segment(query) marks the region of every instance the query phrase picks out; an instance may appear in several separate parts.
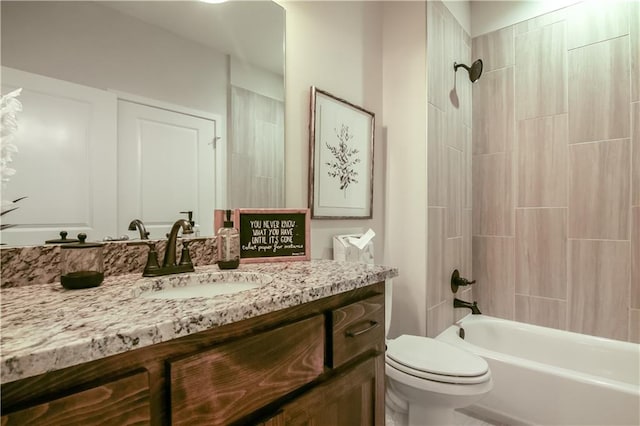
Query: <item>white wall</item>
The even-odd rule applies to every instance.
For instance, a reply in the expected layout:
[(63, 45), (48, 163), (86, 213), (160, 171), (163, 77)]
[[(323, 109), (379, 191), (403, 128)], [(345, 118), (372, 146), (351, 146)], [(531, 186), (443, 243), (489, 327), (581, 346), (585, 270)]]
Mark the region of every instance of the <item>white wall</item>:
[(167, 31), (94, 3), (86, 2), (49, 3), (45, 2), (2, 2), (2, 65), (102, 89), (114, 89), (214, 113), (226, 116), (228, 71), (228, 61), (226, 56), (202, 45), (185, 40)]
[(286, 124), (286, 207), (307, 207), (309, 160), (309, 113), (310, 89), (312, 85), (349, 101), (375, 113), (376, 124), (375, 129), (373, 220), (312, 220), (311, 253), (312, 258), (332, 258), (332, 235), (366, 231), (370, 227), (376, 232), (375, 243), (375, 261), (382, 264), (384, 256), (385, 231), (384, 227), (385, 203), (385, 142), (382, 132), (382, 3), (341, 1), (333, 2), (303, 1), (281, 1), (281, 5), (286, 9)]
[(230, 73), (229, 71), (230, 84), (279, 101), (285, 102), (284, 76), (277, 74), (255, 66), (249, 63), (238, 60), (232, 56), (230, 59)]
[(424, 2), (388, 2), (384, 8), (383, 77), (383, 104), (384, 125), (387, 141), (387, 219), (386, 224), (387, 254), (386, 259), (389, 264), (399, 268), (400, 276), (394, 279), (392, 321), (389, 336), (393, 337), (401, 333), (426, 335), (427, 298), (426, 294), (427, 270), (427, 145), (426, 30), (426, 11)]

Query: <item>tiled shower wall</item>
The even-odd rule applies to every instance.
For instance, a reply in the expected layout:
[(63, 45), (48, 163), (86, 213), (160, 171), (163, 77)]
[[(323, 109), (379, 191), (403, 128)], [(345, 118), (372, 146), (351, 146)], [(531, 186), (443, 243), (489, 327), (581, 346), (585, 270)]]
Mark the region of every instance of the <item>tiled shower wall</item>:
[(473, 58), (484, 59), (485, 72), (473, 88), (473, 270), (476, 281), (475, 295), (483, 312), (495, 316), (572, 331), (623, 340), (640, 342), (640, 2), (600, 2), (580, 3), (473, 39)]
[[(471, 277), (471, 205), (471, 83), (464, 68), (454, 73), (454, 62), (470, 65), (471, 55), (471, 39), (447, 8), (440, 1), (428, 1), (427, 6), (427, 72), (428, 126), (427, 145), (428, 216), (427, 277), (427, 335), (433, 337), (452, 324), (454, 320), (468, 314), (468, 309), (453, 309), (453, 295), (450, 288), (450, 278), (453, 270), (458, 269), (464, 277)], [(471, 287), (458, 290), (457, 297), (469, 301), (473, 300)]]

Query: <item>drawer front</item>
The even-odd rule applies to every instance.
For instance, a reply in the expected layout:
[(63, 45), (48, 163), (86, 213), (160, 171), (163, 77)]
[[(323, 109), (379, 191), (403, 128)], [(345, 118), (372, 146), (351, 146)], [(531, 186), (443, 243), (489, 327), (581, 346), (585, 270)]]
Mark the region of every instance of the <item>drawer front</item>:
[(383, 351), (384, 347), (385, 330), (384, 295), (380, 294), (332, 311), (331, 316), (331, 344), (329, 360), (329, 364), (332, 368), (336, 368), (357, 356), (369, 350)]
[(169, 363), (172, 425), (208, 424), (213, 425), (226, 424), (237, 420), (313, 380), (323, 372), (325, 339), (323, 315), (318, 315), (309, 319), (236, 341)]
[(41, 425), (53, 426), (84, 425), (147, 425), (151, 424), (149, 393), (149, 380), (148, 373), (144, 371), (82, 391), (75, 393), (44, 403), (2, 416), (1, 424), (5, 426), (16, 425), (28, 425), (32, 426)]

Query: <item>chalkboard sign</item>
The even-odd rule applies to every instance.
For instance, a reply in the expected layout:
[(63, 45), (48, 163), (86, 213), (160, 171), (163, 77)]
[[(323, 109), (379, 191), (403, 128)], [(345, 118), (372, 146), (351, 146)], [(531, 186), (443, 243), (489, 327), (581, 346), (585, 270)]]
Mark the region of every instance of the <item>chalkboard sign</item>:
[(308, 209), (235, 209), (234, 222), (240, 233), (240, 257), (242, 263), (283, 261), (304, 260), (310, 260), (310, 246), (309, 242), (310, 228), (310, 215)]

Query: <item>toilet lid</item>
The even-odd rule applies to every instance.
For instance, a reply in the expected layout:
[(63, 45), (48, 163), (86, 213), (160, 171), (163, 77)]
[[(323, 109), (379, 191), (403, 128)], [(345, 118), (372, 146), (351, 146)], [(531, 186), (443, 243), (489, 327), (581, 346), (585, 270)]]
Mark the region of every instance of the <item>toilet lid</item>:
[(395, 367), (408, 373), (429, 378), (436, 377), (444, 382), (460, 382), (451, 378), (478, 378), (489, 375), (489, 368), (487, 362), (481, 357), (444, 342), (429, 338), (418, 336), (403, 335), (387, 342), (387, 357)]

